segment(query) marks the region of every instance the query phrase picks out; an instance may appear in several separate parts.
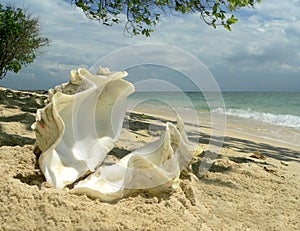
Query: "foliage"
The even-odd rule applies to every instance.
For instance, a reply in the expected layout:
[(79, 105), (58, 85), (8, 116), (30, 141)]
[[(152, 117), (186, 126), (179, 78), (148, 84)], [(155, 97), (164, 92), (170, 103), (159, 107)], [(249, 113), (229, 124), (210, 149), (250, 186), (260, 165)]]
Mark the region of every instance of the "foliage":
[(125, 32), (135, 35), (141, 34), (148, 37), (153, 30), (153, 28), (159, 21), (160, 15), (169, 13), (174, 14), (180, 14), (199, 13), (202, 20), (215, 28), (218, 25), (223, 25), (226, 29), (231, 30), (231, 25), (237, 22), (239, 20), (233, 15), (228, 15), (239, 8), (248, 6), (251, 7), (262, 0), (145, 0), (147, 1), (135, 0), (130, 1), (124, 0), (71, 0), (75, 5), (83, 10), (86, 15), (90, 18), (101, 22), (106, 25), (112, 25), (121, 21), (122, 15), (126, 17), (126, 21)]
[(8, 71), (12, 71), (16, 73), (21, 69), (23, 65), (26, 66), (33, 62), (33, 61), (39, 53), (38, 48), (49, 45), (49, 40), (46, 38), (40, 35), (39, 25), (38, 18), (33, 18), (29, 13), (23, 12), (21, 8), (14, 9), (16, 8), (10, 6), (4, 7), (0, 4), (0, 79), (4, 78)]

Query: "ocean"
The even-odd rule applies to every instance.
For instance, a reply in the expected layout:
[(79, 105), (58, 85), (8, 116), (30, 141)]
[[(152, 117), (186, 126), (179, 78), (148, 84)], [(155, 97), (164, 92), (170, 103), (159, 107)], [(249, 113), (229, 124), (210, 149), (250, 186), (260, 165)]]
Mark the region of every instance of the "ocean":
[(226, 115), (227, 120), (226, 125), (227, 129), (258, 138), (257, 137), (295, 146), (300, 148), (300, 92), (237, 92), (207, 93), (203, 94), (198, 92), (136, 92), (129, 97), (129, 108), (136, 110), (146, 109), (153, 112), (157, 111), (174, 112), (185, 115), (189, 113), (206, 114), (213, 114)]

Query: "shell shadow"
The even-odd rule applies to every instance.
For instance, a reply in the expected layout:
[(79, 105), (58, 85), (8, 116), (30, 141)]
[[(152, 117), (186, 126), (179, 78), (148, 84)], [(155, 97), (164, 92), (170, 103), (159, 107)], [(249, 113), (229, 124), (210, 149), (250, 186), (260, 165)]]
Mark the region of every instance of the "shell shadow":
[(19, 173), (15, 176), (13, 178), (18, 179), (23, 183), (32, 186), (36, 185), (40, 190), (42, 186), (42, 183), (46, 181), (46, 180), (43, 174), (39, 171), (35, 171), (33, 174), (25, 175), (23, 175)]
[(35, 143), (35, 139), (28, 137), (22, 136), (15, 134), (8, 134), (5, 132), (3, 132), (3, 130), (0, 126), (0, 147), (3, 146), (16, 146), (18, 145), (22, 147), (22, 146), (27, 145), (32, 145)]

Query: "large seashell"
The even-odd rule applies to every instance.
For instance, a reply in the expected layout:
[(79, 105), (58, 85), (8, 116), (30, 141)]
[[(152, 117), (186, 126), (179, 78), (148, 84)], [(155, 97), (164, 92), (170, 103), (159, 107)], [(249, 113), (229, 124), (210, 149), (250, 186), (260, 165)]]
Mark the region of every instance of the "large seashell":
[(130, 83), (122, 79), (128, 74), (125, 72), (111, 72), (106, 68), (100, 68), (97, 74), (93, 75), (83, 68), (71, 71), (70, 83), (60, 85), (53, 90), (49, 91), (48, 105), (45, 108), (37, 110), (36, 121), (31, 127), (35, 130), (36, 138), (36, 144), (42, 152), (39, 161), (40, 167), (48, 182), (52, 182), (55, 188), (62, 188), (72, 183), (89, 171), (94, 171), (97, 165), (101, 163), (107, 154), (113, 147), (120, 133), (125, 113), (127, 96), (134, 91), (134, 86)]
[(189, 141), (185, 131), (184, 126), (180, 117), (177, 118), (177, 127), (171, 123), (166, 123), (166, 130), (159, 140), (148, 144), (141, 148), (127, 155), (115, 164), (108, 166), (102, 165), (92, 174), (84, 180), (78, 182), (70, 192), (76, 194), (85, 194), (91, 197), (100, 199), (101, 201), (110, 202), (116, 201), (127, 195), (138, 190), (147, 190), (154, 194), (174, 190), (179, 186), (179, 178), (181, 170), (187, 168), (194, 156), (200, 154), (202, 151), (199, 146)]
[(106, 68), (100, 68), (97, 74), (93, 75), (83, 68), (71, 71), (70, 82), (61, 85), (49, 90), (48, 104), (44, 108), (37, 111), (36, 121), (32, 126), (36, 134), (36, 144), (42, 152), (39, 161), (40, 167), (48, 182), (52, 183), (56, 188), (73, 187), (70, 192), (76, 194), (84, 194), (108, 202), (116, 201), (138, 190), (146, 190), (154, 194), (173, 190), (178, 187), (180, 172), (184, 169), (188, 168), (195, 155), (201, 154), (202, 150), (199, 146), (189, 141), (181, 118), (178, 115), (176, 127), (173, 123), (166, 123), (166, 129), (160, 139), (132, 152), (111, 166), (103, 162), (108, 153), (114, 146), (120, 133), (125, 113), (127, 97), (134, 91), (134, 86), (121, 78), (127, 77), (127, 72), (111, 72)]

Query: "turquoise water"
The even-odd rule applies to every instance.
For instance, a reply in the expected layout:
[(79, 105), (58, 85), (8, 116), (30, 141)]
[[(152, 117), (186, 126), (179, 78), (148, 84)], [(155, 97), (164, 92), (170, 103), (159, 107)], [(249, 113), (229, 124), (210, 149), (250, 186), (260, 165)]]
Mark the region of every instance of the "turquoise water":
[[(129, 97), (129, 102), (136, 105), (137, 107), (154, 109), (161, 110), (184, 109), (189, 110), (194, 110), (199, 112), (204, 111), (212, 111), (216, 113), (222, 113), (231, 116), (255, 120), (279, 126), (300, 129), (300, 92), (229, 92), (223, 92), (221, 98), (217, 97), (217, 93), (206, 93), (205, 96), (203, 94), (196, 92), (137, 92)], [(224, 101), (224, 107), (222, 106), (222, 96)]]

